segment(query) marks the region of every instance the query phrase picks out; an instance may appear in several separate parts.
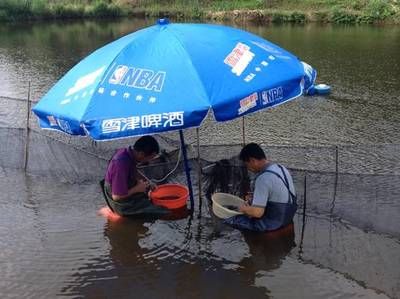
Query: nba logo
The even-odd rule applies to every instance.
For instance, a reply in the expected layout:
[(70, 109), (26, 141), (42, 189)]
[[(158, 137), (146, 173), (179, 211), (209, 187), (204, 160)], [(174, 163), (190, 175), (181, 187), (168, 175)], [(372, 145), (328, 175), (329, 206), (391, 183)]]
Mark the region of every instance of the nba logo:
[(119, 84), (126, 73), (128, 71), (128, 67), (123, 65), (119, 65), (121, 66), (118, 66), (110, 78), (109, 81), (110, 84)]

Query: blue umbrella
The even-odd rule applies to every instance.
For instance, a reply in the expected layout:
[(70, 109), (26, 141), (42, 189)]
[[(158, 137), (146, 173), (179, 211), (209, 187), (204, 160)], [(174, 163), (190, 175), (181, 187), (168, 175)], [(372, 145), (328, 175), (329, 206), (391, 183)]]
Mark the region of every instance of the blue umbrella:
[(211, 109), (217, 121), (227, 121), (259, 110), (278, 105), (298, 97), (312, 89), (316, 78), (316, 72), (313, 68), (282, 48), (260, 37), (248, 32), (226, 26), (205, 24), (169, 24), (168, 20), (162, 19), (155, 25), (129, 34), (95, 51), (76, 65), (61, 79), (50, 90), (33, 109), (42, 128), (58, 130), (73, 135), (87, 135), (96, 140), (105, 140), (157, 133), (199, 126)]
[(55, 84), (32, 110), (38, 116), (41, 128), (58, 130), (73, 135), (87, 135), (96, 140), (104, 140), (156, 133), (193, 127), (198, 127), (212, 108), (216, 121), (227, 121), (269, 107), (278, 105), (298, 97), (313, 86), (316, 75), (315, 70), (292, 54), (268, 41), (248, 32), (225, 26), (205, 24), (170, 24), (165, 20), (160, 20), (157, 25), (146, 28), (125, 36), (95, 51), (80, 62)]

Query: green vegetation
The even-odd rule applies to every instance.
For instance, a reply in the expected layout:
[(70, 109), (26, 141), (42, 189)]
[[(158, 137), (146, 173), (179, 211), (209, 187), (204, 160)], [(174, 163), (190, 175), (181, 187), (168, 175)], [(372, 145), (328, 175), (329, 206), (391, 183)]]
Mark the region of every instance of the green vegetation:
[(231, 19), (242, 19), (263, 22), (287, 22), (302, 23), (311, 21), (316, 22), (327, 22), (353, 24), (358, 23), (393, 23), (400, 24), (400, 0), (304, 0), (300, 1), (294, 0), (70, 0), (0, 0), (0, 20), (38, 19), (59, 18), (114, 17), (129, 15), (152, 16), (167, 16), (179, 19), (212, 19), (216, 20)]
[(342, 23), (369, 23), (384, 22), (400, 24), (400, 5), (399, 0), (304, 0), (300, 1), (294, 0), (184, 0), (166, 0), (162, 1), (150, 0), (132, 0), (127, 2), (133, 7), (133, 11), (151, 16), (158, 16), (166, 14), (177, 18), (188, 17), (192, 18), (231, 19), (246, 19), (265, 22), (290, 22), (301, 23), (310, 21)]
[(118, 17), (124, 15), (123, 7), (112, 1), (97, 0), (95, 1), (71, 0), (73, 1), (63, 0), (59, 1), (53, 0), (0, 0), (0, 20), (13, 21), (24, 19), (30, 20), (31, 19), (69, 18), (98, 17)]

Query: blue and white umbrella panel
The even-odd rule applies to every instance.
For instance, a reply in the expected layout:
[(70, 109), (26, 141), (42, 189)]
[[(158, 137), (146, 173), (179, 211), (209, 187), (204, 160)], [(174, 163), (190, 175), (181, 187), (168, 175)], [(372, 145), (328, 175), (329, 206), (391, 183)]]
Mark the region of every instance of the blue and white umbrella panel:
[(87, 135), (96, 140), (104, 140), (150, 134), (199, 126), (211, 108), (217, 121), (226, 121), (269, 107), (275, 106), (293, 99), (307, 92), (314, 84), (316, 76), (315, 70), (292, 54), (270, 42), (251, 33), (226, 26), (203, 24), (170, 24), (163, 22), (123, 37), (93, 52), (69, 71), (39, 102), (33, 109), (38, 118), (42, 128), (59, 130), (74, 135)]

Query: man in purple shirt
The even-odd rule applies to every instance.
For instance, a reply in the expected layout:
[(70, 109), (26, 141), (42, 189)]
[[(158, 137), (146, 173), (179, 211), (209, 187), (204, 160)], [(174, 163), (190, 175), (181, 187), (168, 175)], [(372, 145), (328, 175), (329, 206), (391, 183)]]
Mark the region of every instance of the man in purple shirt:
[(109, 163), (105, 177), (103, 191), (107, 204), (114, 212), (124, 216), (128, 216), (140, 214), (157, 214), (164, 213), (168, 210), (152, 204), (147, 195), (149, 188), (149, 182), (140, 175), (137, 170), (137, 164), (149, 162), (159, 153), (159, 145), (155, 138), (151, 136), (143, 136), (136, 141), (133, 147), (124, 148), (117, 151)]

